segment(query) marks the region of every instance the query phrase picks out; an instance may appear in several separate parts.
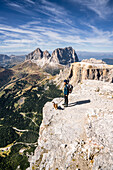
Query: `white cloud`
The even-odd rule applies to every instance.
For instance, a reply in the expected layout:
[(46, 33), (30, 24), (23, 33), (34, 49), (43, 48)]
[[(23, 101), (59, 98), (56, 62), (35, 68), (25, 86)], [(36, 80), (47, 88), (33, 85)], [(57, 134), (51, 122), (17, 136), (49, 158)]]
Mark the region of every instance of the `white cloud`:
[[(107, 50), (111, 50), (113, 45), (113, 31), (105, 31), (101, 29), (98, 29), (97, 26), (92, 25), (88, 23), (83, 23), (82, 21), (82, 27), (76, 26), (74, 25), (71, 19), (74, 17), (71, 16), (69, 11), (53, 2), (53, 3), (46, 0), (40, 0), (40, 4), (39, 6), (39, 1), (27, 0), (26, 0), (22, 3), (26, 5), (25, 6), (20, 3), (16, 1), (15, 3), (10, 1), (8, 4), (11, 8), (20, 12), (25, 13), (32, 12), (27, 9), (28, 6), (34, 5), (34, 10), (36, 14), (42, 13), (46, 15), (46, 17), (42, 19), (37, 15), (35, 16), (33, 21), (25, 23), (26, 24), (15, 26), (17, 27), (9, 26), (4, 24), (0, 24), (0, 52), (4, 50), (4, 52), (8, 50), (11, 51), (22, 51), (22, 49), (24, 53), (25, 50), (29, 52), (34, 49), (38, 47), (42, 48), (42, 50), (48, 49), (53, 50), (57, 47), (72, 46), (76, 48), (74, 49), (81, 50), (89, 50), (93, 49), (98, 50), (98, 51), (103, 49), (103, 48)], [(113, 12), (110, 9), (107, 5), (108, 0), (74, 0), (70, 0), (79, 3), (98, 14), (101, 18), (104, 18)]]
[(31, 4), (35, 4), (35, 2), (31, 0), (24, 0), (27, 2)]
[[(86, 27), (90, 29), (89, 33), (86, 28), (86, 30), (81, 28), (81, 29), (75, 27), (75, 28), (70, 26), (62, 29), (60, 31), (60, 28), (54, 29), (54, 25), (50, 27), (46, 26), (41, 25), (41, 23), (36, 21), (31, 21), (33, 22), (29, 22), (24, 25), (20, 25), (19, 27), (13, 27), (2, 24), (0, 24), (0, 34), (4, 35), (2, 42), (0, 42), (0, 52), (4, 50), (5, 51), (11, 50), (15, 49), (16, 52), (21, 51), (19, 50), (27, 49), (28, 51), (29, 52), (38, 47), (42, 48), (42, 50), (48, 49), (55, 50), (53, 49), (57, 47), (72, 46), (76, 48), (74, 49), (81, 50), (79, 49), (86, 50), (97, 49), (97, 51), (102, 50), (103, 48), (107, 50), (112, 48), (113, 44), (113, 32), (101, 30), (94, 26), (93, 25), (84, 23)], [(37, 25), (39, 24), (40, 26)]]
[(8, 5), (13, 7), (16, 8), (20, 8), (20, 10), (22, 6), (18, 4), (11, 2), (12, 3), (8, 3)]
[(20, 24), (20, 28), (24, 28), (23, 29), (29, 28), (36, 25), (36, 26), (42, 22), (38, 21), (33, 21), (31, 22), (27, 22), (27, 24), (21, 25)]
[[(51, 19), (51, 20), (59, 23), (59, 22), (64, 24), (65, 23), (67, 22), (68, 19), (68, 22), (71, 22), (70, 17), (69, 11), (68, 11), (63, 7), (59, 5), (54, 2), (52, 2), (45, 0), (41, 0), (41, 2), (42, 3), (38, 4), (38, 8), (36, 8), (36, 12), (37, 11), (46, 15), (52, 18)], [(66, 19), (66, 22), (65, 21)]]
[(76, 3), (80, 3), (80, 4), (85, 6), (89, 9), (93, 11), (101, 18), (105, 19), (108, 15), (113, 13), (112, 7), (111, 9), (109, 5), (108, 7), (108, 4), (109, 0), (70, 0)]
[[(65, 7), (62, 7), (56, 4), (57, 3), (50, 2), (46, 0), (41, 0), (41, 1), (43, 5), (40, 7), (42, 7), (48, 11), (49, 11), (55, 14), (55, 15), (59, 14), (58, 15), (62, 14), (65, 15), (67, 14), (67, 11), (63, 8)], [(54, 13), (55, 11), (56, 13), (56, 14)]]
[(32, 14), (32, 11), (29, 11), (26, 6), (24, 3), (24, 5), (16, 2), (8, 2), (7, 5), (9, 7), (13, 10), (14, 10), (21, 13), (28, 14), (28, 15)]
[(12, 44), (17, 43), (15, 44), (21, 43), (21, 44), (25, 43), (26, 44), (27, 43), (28, 44), (33, 42), (33, 40), (25, 39), (19, 39), (21, 40), (17, 39), (13, 40), (15, 39), (12, 40), (11, 38), (10, 40), (6, 40), (3, 42), (8, 43), (14, 43)]
[(55, 15), (56, 16), (68, 15), (67, 14), (67, 12), (64, 8), (57, 5), (55, 3), (51, 3), (45, 0), (41, 1), (43, 2), (43, 6), (42, 4), (41, 9), (47, 12), (49, 12)]
[(1, 24), (0, 25), (0, 30), (8, 31), (17, 33), (30, 34), (36, 34), (30, 30), (22, 29), (9, 26)]

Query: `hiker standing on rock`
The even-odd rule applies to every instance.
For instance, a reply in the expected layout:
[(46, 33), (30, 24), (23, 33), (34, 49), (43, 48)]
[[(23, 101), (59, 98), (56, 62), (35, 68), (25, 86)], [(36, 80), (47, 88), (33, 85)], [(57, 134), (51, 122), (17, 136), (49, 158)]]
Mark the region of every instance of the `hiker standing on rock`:
[(69, 95), (68, 89), (67, 80), (64, 80), (64, 107), (68, 107), (68, 93)]

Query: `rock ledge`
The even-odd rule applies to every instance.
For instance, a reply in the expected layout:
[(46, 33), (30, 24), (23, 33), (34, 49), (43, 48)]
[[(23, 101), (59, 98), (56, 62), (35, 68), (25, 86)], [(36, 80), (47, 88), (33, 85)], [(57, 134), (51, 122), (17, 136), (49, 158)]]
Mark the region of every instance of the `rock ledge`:
[[(113, 84), (103, 82), (88, 80), (83, 82), (83, 84), (79, 84), (74, 88), (73, 92), (69, 97), (69, 107), (64, 109), (62, 105), (63, 101), (62, 97), (54, 100), (59, 105), (59, 109), (57, 110), (54, 109), (51, 102), (45, 104), (43, 111), (43, 120), (40, 129), (40, 136), (38, 140), (38, 146), (35, 151), (34, 155), (31, 162), (31, 166), (29, 169), (41, 170), (45, 169), (46, 170), (74, 170), (78, 169), (83, 170), (91, 170), (91, 169), (95, 170), (99, 169), (106, 170), (113, 170), (113, 160), (112, 162), (113, 154), (113, 128), (112, 124), (113, 114), (113, 107), (112, 109), (113, 103)], [(108, 97), (111, 96), (111, 98)]]

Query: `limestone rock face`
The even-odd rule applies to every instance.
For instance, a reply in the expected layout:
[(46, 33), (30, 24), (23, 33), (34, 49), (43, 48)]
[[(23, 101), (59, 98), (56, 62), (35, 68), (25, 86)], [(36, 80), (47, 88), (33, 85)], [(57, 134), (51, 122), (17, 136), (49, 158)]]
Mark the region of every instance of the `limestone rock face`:
[(63, 65), (67, 65), (71, 63), (78, 62), (78, 60), (79, 62), (78, 57), (75, 51), (72, 47), (65, 47), (67, 48), (62, 49), (64, 48), (59, 48), (53, 51), (52, 56), (50, 61), (57, 63), (59, 63)]
[(50, 54), (47, 50), (43, 52), (43, 57), (46, 59), (48, 59), (52, 56)]
[(112, 83), (113, 81), (113, 67), (112, 65), (108, 65), (104, 63), (99, 60), (100, 61), (96, 60), (90, 60), (93, 62), (89, 62), (89, 60), (86, 61), (88, 62), (85, 62), (86, 60), (84, 62), (72, 63), (71, 68), (70, 74), (69, 77), (72, 81), (76, 83), (81, 82), (84, 80), (88, 79), (95, 80), (99, 80), (108, 81)]
[(78, 59), (77, 54), (76, 54), (74, 49), (71, 47), (67, 47), (63, 49), (59, 48), (53, 51), (55, 52), (53, 52), (51, 57), (50, 53), (47, 50), (43, 52), (44, 51), (42, 51), (38, 48), (34, 51), (26, 56), (26, 60), (31, 60), (33, 62), (37, 63), (38, 66), (39, 64), (42, 68), (45, 64), (48, 64), (52, 66), (65, 65), (70, 65), (68, 64), (72, 63), (76, 61), (77, 63)]
[(95, 170), (99, 169), (106, 170), (113, 170), (113, 160), (112, 162), (113, 154), (113, 128), (112, 124), (113, 114), (113, 98), (109, 98), (110, 95), (113, 96), (113, 84), (106, 82), (101, 82), (94, 80), (85, 80), (82, 84), (78, 84), (73, 90), (73, 91), (69, 96), (69, 107), (63, 109), (63, 98), (54, 99), (54, 101), (59, 106), (57, 110), (54, 109), (52, 102), (48, 102), (44, 107), (43, 112), (43, 120), (40, 129), (39, 137), (38, 142), (38, 146), (35, 151), (35, 153), (31, 160), (30, 169), (39, 170), (74, 170), (78, 169), (83, 170)]
[(55, 84), (59, 87), (61, 88), (59, 89), (63, 89), (64, 85), (64, 79), (68, 79), (68, 77), (70, 74), (70, 67), (64, 67), (64, 69), (61, 69), (59, 74), (56, 75), (54, 80), (53, 80)]
[(56, 84), (62, 89), (63, 89), (64, 81), (64, 79), (68, 79), (70, 80), (70, 84), (72, 84), (74, 85), (78, 83), (88, 79), (95, 80), (107, 81), (108, 82), (113, 83), (113, 66), (105, 64), (102, 60), (91, 59), (89, 60), (84, 60), (81, 62), (76, 62), (71, 64), (71, 67), (67, 67), (62, 70), (60, 70), (60, 72), (56, 77), (54, 80), (55, 84)]
[(26, 60), (30, 60), (37, 63), (38, 65), (45, 64), (51, 56), (47, 50), (43, 52), (44, 51), (40, 51), (42, 50), (38, 48), (36, 50), (26, 56)]

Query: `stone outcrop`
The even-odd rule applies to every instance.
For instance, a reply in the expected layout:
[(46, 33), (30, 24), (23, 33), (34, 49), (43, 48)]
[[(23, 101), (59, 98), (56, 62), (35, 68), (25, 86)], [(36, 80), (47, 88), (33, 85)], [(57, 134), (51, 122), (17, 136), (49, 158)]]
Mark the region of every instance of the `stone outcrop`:
[(59, 88), (60, 86), (60, 89), (63, 89), (64, 83), (64, 79), (68, 79), (68, 78), (70, 74), (70, 67), (65, 67), (65, 68), (60, 70), (59, 74), (56, 75), (53, 81)]
[(94, 62), (92, 62), (88, 60), (87, 59), (87, 63), (86, 60), (84, 60), (84, 61), (76, 63), (72, 63), (69, 77), (74, 83), (82, 82), (84, 80), (88, 79), (95, 80), (99, 80), (108, 81), (112, 83), (113, 83), (113, 73), (112, 75), (113, 69), (113, 65), (108, 65), (104, 63), (103, 64), (103, 60), (102, 63), (100, 59), (99, 61), (97, 60), (91, 60)]
[(74, 49), (71, 47), (65, 47), (67, 48), (62, 49), (64, 48), (59, 48), (53, 51), (52, 55), (51, 56), (47, 50), (43, 52), (44, 51), (42, 51), (38, 48), (34, 51), (26, 56), (26, 60), (30, 60), (36, 63), (38, 63), (36, 64), (41, 66), (41, 67), (47, 64), (52, 65), (50, 66), (61, 65), (69, 65), (70, 63), (77, 62), (78, 60), (77, 54), (76, 54)]
[(101, 82), (94, 80), (84, 80), (82, 84), (78, 84), (73, 90), (73, 91), (69, 96), (69, 107), (64, 109), (62, 105), (63, 102), (63, 98), (54, 99), (54, 101), (59, 106), (57, 110), (54, 109), (52, 102), (48, 102), (44, 107), (43, 112), (43, 120), (40, 129), (39, 137), (38, 142), (38, 146), (35, 151), (35, 153), (31, 160), (30, 169), (39, 170), (78, 170), (76, 169), (85, 170), (96, 170), (100, 169), (105, 170), (113, 170), (113, 160), (112, 162), (113, 154), (113, 128), (112, 124), (113, 114), (113, 84), (106, 82)]

